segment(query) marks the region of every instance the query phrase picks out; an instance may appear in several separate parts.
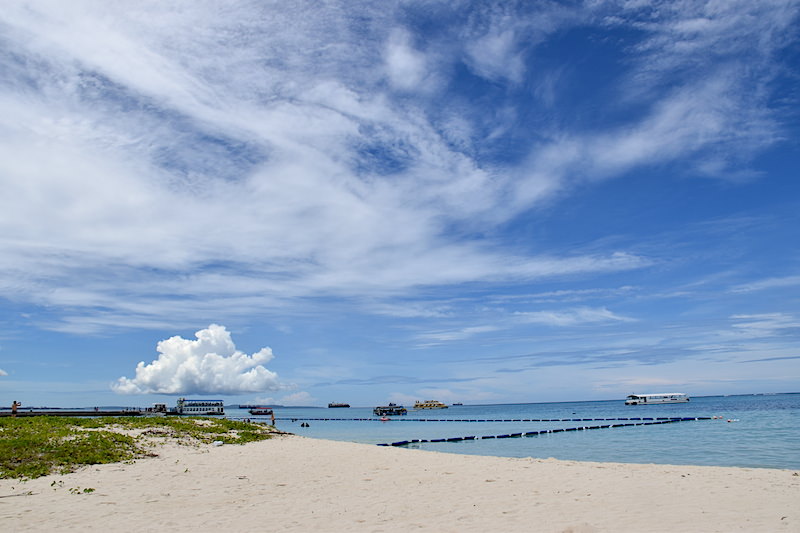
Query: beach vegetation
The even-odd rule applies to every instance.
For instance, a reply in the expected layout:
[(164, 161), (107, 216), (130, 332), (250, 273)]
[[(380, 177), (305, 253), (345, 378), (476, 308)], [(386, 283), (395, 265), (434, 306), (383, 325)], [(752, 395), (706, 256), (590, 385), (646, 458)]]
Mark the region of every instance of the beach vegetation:
[(272, 431), (264, 425), (222, 419), (186, 417), (101, 417), (87, 418), (38, 416), (19, 418), (0, 418), (0, 478), (35, 478), (53, 473), (69, 473), (81, 466), (129, 461), (153, 455), (153, 444), (168, 441), (188, 445), (199, 445), (217, 442), (224, 444), (241, 444), (270, 438)]

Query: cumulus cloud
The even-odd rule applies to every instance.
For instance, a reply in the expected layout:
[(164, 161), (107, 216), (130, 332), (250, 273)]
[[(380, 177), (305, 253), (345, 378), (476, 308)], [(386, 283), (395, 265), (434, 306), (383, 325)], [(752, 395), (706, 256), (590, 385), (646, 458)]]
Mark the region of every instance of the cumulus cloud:
[(0, 370), (0, 376), (6, 376), (8, 375), (7, 372), (1, 369)]
[(190, 340), (175, 336), (157, 343), (158, 358), (149, 364), (138, 362), (135, 378), (122, 377), (111, 387), (115, 392), (126, 394), (159, 393), (164, 394), (195, 394), (199, 393), (236, 394), (282, 389), (277, 374), (262, 366), (273, 358), (271, 349), (265, 347), (250, 356), (236, 349), (230, 334), (223, 325), (211, 324), (208, 328), (195, 332), (196, 340)]

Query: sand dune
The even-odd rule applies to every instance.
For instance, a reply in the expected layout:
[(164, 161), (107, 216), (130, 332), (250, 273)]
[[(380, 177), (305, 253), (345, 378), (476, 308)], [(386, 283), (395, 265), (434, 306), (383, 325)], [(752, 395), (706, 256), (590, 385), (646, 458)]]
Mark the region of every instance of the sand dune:
[(237, 445), (190, 447), (167, 444), (158, 449), (159, 456), (125, 464), (91, 466), (69, 475), (51, 476), (25, 482), (0, 480), (0, 528), (4, 531), (250, 531), (323, 531), (415, 531), (457, 532), (480, 531), (606, 532), (762, 532), (800, 532), (800, 475), (787, 470), (570, 462), (550, 459), (517, 459), (455, 455), (286, 436), (242, 446)]

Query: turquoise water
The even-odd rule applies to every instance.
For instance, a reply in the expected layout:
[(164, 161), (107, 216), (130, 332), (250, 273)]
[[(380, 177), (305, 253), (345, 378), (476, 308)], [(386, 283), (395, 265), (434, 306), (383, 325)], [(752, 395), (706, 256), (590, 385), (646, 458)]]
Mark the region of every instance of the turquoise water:
[[(655, 406), (625, 406), (622, 400), (586, 402), (453, 406), (448, 409), (431, 411), (409, 411), (408, 417), (391, 417), (389, 422), (381, 422), (372, 413), (372, 408), (329, 409), (325, 408), (275, 408), (276, 426), (280, 429), (308, 437), (376, 444), (419, 439), (432, 439), (475, 436), (476, 440), (456, 442), (410, 444), (406, 447), (440, 452), (511, 457), (555, 458), (566, 460), (725, 466), (800, 469), (800, 394), (694, 397), (690, 403)], [(523, 422), (524, 419), (572, 419), (655, 418), (659, 417), (721, 417), (721, 419), (690, 421), (659, 425), (624, 427), (547, 434), (521, 438), (485, 439), (480, 437), (583, 426), (630, 423), (626, 420), (588, 421)], [(246, 417), (257, 420), (245, 411), (226, 408), (228, 418)], [(521, 421), (509, 422), (489, 421), (510, 419)]]

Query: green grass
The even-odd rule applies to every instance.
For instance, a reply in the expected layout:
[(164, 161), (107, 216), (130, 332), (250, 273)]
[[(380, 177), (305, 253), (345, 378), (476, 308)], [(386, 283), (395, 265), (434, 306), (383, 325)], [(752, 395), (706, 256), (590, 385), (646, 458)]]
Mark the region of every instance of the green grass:
[[(270, 438), (270, 429), (260, 425), (223, 419), (167, 417), (112, 417), (82, 418), (38, 416), (20, 418), (0, 417), (0, 478), (34, 478), (53, 473), (65, 473), (73, 471), (79, 466), (127, 461), (151, 455), (146, 446), (146, 438), (164, 438), (186, 444), (207, 443), (218, 441), (228, 444), (240, 444)], [(119, 433), (119, 430), (139, 430), (140, 435), (135, 437)]]

